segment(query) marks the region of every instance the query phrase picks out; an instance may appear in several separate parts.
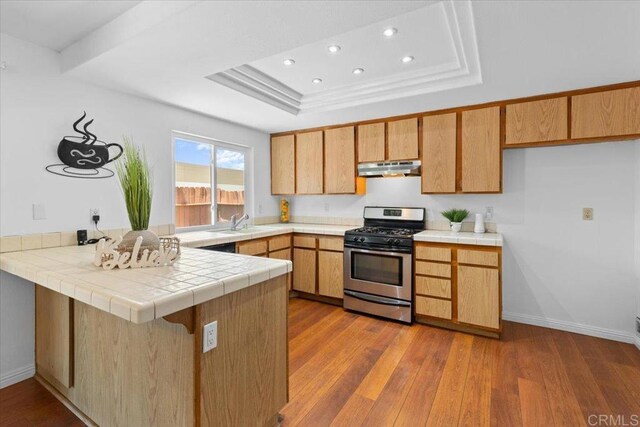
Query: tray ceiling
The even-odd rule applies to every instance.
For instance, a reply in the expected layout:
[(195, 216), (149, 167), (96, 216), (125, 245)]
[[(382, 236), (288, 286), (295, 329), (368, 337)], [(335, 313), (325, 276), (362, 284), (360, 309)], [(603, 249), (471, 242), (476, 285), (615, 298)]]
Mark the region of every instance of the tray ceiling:
[[(208, 79), (295, 115), (307, 112), (326, 111), (478, 84), (482, 82), (471, 3), (467, 1), (443, 1), (341, 34), (207, 76)], [(384, 29), (397, 29), (391, 37), (383, 35)], [(340, 46), (336, 53), (329, 51), (329, 46)], [(294, 64), (286, 65), (283, 61), (292, 59)], [(413, 61), (403, 62), (405, 57), (411, 57)], [(320, 79), (322, 83), (314, 83), (313, 79)], [(356, 75), (355, 69), (364, 70)]]

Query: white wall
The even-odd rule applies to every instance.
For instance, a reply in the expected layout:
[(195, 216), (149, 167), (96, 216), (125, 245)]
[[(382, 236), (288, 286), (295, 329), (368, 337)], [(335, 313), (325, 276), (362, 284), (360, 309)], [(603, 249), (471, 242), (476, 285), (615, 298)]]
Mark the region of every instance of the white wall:
[[(504, 193), (499, 195), (460, 195), (420, 196), (420, 178), (381, 178), (368, 180), (366, 197), (348, 196), (294, 197), (291, 204), (292, 215), (315, 216), (326, 210), (335, 216), (361, 217), (363, 205), (425, 206), (436, 219), (442, 210), (453, 207), (465, 208), (483, 213), (486, 206), (493, 206), (498, 229), (504, 236), (503, 262), (504, 266), (503, 301), (505, 318), (575, 330), (628, 341), (632, 340), (636, 310), (637, 270), (640, 256), (634, 256), (634, 229), (639, 223), (637, 209), (640, 190), (633, 183), (638, 180), (640, 141), (528, 149), (506, 150), (504, 154)], [(591, 222), (582, 221), (582, 207), (593, 207), (595, 220)]]
[[(255, 208), (261, 207), (262, 215), (277, 215), (277, 199), (270, 196), (269, 169), (269, 136), (264, 133), (176, 108), (103, 89), (68, 78), (60, 73), (60, 55), (53, 51), (30, 44), (2, 34), (0, 38), (1, 59), (7, 66), (0, 76), (0, 235), (24, 234), (51, 231), (68, 231), (89, 227), (89, 208), (101, 209), (101, 225), (103, 229), (128, 227), (126, 211), (116, 179), (84, 180), (55, 176), (45, 171), (46, 164), (59, 163), (56, 154), (57, 144), (63, 135), (73, 135), (71, 125), (85, 110), (95, 121), (91, 129), (105, 142), (118, 142), (123, 134), (131, 136), (134, 142), (144, 146), (154, 169), (155, 188), (151, 224), (165, 224), (173, 222), (172, 193), (172, 163), (171, 130), (177, 130), (237, 143), (254, 147), (255, 169)], [(4, 380), (10, 373), (33, 366), (33, 285), (3, 272), (0, 276), (0, 377)], [(45, 203), (47, 220), (32, 220), (32, 203)]]

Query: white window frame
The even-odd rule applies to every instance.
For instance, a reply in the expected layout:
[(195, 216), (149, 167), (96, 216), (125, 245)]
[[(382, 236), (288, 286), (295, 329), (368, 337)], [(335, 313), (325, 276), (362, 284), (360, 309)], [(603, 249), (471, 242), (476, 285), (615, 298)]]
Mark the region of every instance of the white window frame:
[(176, 232), (184, 232), (204, 230), (217, 230), (230, 228), (230, 222), (215, 222), (217, 215), (216, 186), (216, 148), (220, 148), (243, 152), (245, 156), (244, 171), (245, 175), (244, 190), (244, 211), (251, 217), (246, 223), (251, 223), (254, 216), (253, 207), (254, 196), (253, 169), (253, 159), (254, 153), (253, 147), (237, 143), (174, 130), (172, 134), (171, 142), (172, 146), (172, 190), (171, 194), (172, 214), (173, 223), (176, 224), (176, 139), (186, 140), (198, 143), (204, 143), (212, 146), (211, 180), (211, 191), (212, 203), (211, 207), (213, 224), (176, 228)]

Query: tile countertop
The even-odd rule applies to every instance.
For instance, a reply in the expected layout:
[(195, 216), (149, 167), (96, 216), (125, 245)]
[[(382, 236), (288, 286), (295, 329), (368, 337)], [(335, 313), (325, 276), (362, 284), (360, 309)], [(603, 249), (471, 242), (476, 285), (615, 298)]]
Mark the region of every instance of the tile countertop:
[(107, 270), (93, 265), (95, 245), (61, 247), (0, 254), (0, 268), (8, 272), (134, 323), (142, 323), (174, 313), (181, 310), (287, 273), (292, 271), (292, 263), (288, 261), (253, 257), (242, 255), (200, 250), (183, 247), (181, 257), (171, 266), (118, 270)]
[(503, 239), (501, 234), (497, 233), (484, 233), (462, 232), (455, 233), (450, 231), (427, 230), (414, 235), (414, 241), (423, 242), (428, 242), (451, 243), (488, 246), (503, 246)]
[(274, 224), (254, 226), (234, 232), (229, 230), (211, 231), (199, 231), (179, 233), (175, 234), (180, 240), (182, 246), (191, 247), (199, 247), (261, 238), (290, 233), (302, 233), (328, 235), (343, 236), (347, 230), (359, 227), (355, 225), (330, 225), (289, 223), (287, 224)]
[[(253, 226), (244, 231), (231, 232), (227, 231), (201, 231), (180, 233), (176, 234), (183, 246), (198, 247), (260, 238), (289, 233), (302, 233), (343, 236), (345, 231), (359, 227), (354, 225), (347, 226), (341, 225), (329, 225), (291, 223), (287, 224), (271, 224), (263, 226)], [(471, 232), (461, 232), (455, 233), (448, 231), (427, 230), (414, 235), (414, 241), (452, 243), (491, 246), (502, 246), (503, 240), (502, 235), (498, 233), (486, 233), (478, 234)]]

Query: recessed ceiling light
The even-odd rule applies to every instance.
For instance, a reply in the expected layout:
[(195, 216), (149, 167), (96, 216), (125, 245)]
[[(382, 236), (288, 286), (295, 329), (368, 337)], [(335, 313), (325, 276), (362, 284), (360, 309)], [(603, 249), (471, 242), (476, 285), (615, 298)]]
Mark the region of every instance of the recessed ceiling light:
[(289, 66), (293, 65), (294, 63), (295, 65), (295, 60), (293, 59), (286, 59), (283, 61), (284, 65)]
[(322, 83), (322, 79), (318, 78), (314, 78), (312, 81), (313, 84), (318, 84)]
[(354, 69), (353, 69), (352, 73), (358, 75), (358, 74), (362, 74), (364, 71), (364, 69), (362, 68), (356, 68)]
[(336, 53), (341, 50), (341, 47), (338, 45), (332, 45), (328, 47), (329, 52), (332, 53)]
[(413, 61), (414, 59), (414, 57), (412, 56), (406, 56), (402, 58), (402, 62), (404, 63), (408, 63)]
[(383, 31), (383, 35), (387, 37), (391, 37), (395, 35), (396, 34), (398, 30), (395, 28), (391, 28), (393, 27), (389, 28), (388, 28)]

